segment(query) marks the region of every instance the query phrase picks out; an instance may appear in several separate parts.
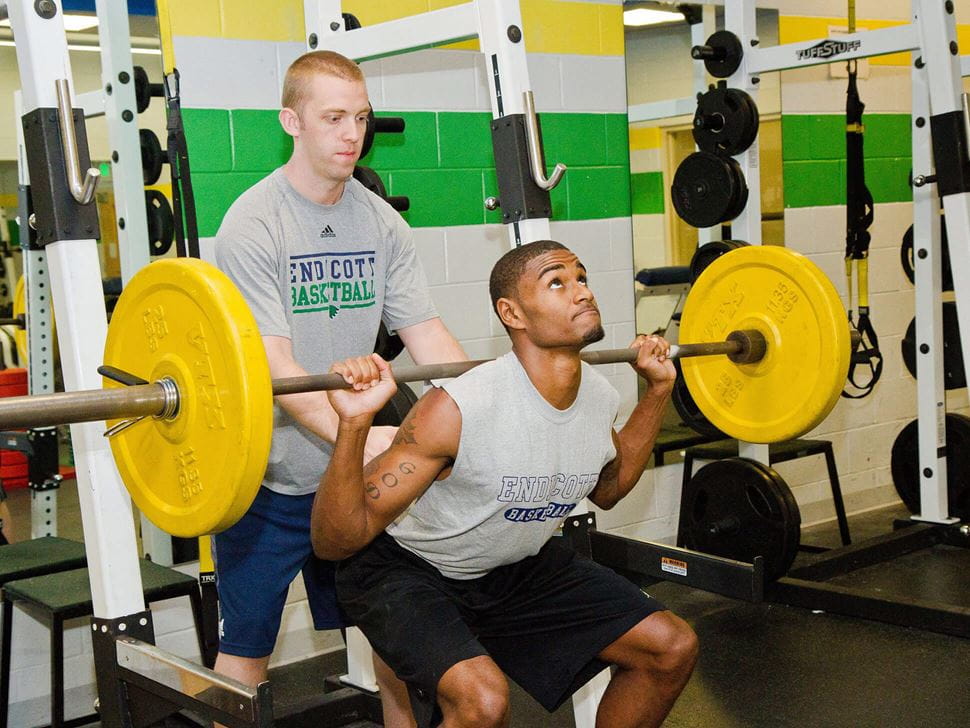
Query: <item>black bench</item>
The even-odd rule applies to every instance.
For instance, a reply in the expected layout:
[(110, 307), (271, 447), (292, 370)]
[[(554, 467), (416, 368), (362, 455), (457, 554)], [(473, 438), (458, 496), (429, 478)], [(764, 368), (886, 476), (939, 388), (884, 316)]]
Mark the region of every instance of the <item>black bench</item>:
[[(98, 718), (97, 713), (64, 721), (63, 632), (65, 620), (93, 615), (88, 569), (80, 568), (58, 573), (52, 573), (15, 580), (3, 584), (2, 606), (3, 620), (3, 643), (0, 658), (0, 681), (0, 728), (7, 728), (11, 651), (11, 629), (14, 603), (22, 603), (30, 608), (31, 613), (45, 620), (51, 631), (51, 728), (65, 728), (93, 722)], [(172, 569), (140, 558), (139, 563), (145, 600), (147, 604), (175, 597), (189, 596), (201, 655), (206, 653), (201, 625), (201, 598), (197, 579)]]

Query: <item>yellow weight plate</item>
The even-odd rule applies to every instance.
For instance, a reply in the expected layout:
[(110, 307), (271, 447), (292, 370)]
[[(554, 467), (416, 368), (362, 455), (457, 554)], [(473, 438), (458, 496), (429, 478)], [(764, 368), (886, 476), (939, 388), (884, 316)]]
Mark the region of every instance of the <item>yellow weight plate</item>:
[[(20, 276), (15, 287), (12, 316), (17, 317), (26, 314), (26, 293), (24, 276)], [(14, 338), (18, 353), (18, 360), (23, 368), (27, 366), (29, 355), (26, 329), (17, 327), (14, 331)], [(50, 321), (51, 326), (50, 335), (55, 359), (58, 355), (58, 350), (56, 332), (56, 321), (52, 315)]]
[[(180, 408), (173, 420), (147, 418), (110, 438), (117, 467), (137, 507), (155, 524), (172, 535), (188, 537), (217, 532), (230, 526), (246, 512), (257, 492), (268, 460), (272, 431), (272, 384), (263, 344), (255, 321), (240, 292), (220, 270), (200, 260), (183, 258), (156, 261), (139, 271), (125, 287), (114, 310), (107, 335), (104, 362), (153, 382), (166, 376), (176, 381), (180, 395)], [(106, 380), (106, 386), (122, 386)]]
[(735, 439), (762, 444), (787, 440), (809, 431), (823, 420), (838, 400), (847, 376), (851, 353), (847, 314), (830, 279), (813, 263), (798, 253), (776, 246), (751, 246), (728, 252), (712, 263), (691, 287), (682, 315), (680, 337), (683, 343), (721, 341), (733, 330), (756, 329), (767, 338), (767, 355), (758, 363), (737, 365), (724, 356), (690, 357), (680, 362), (688, 388), (700, 410), (718, 428)]

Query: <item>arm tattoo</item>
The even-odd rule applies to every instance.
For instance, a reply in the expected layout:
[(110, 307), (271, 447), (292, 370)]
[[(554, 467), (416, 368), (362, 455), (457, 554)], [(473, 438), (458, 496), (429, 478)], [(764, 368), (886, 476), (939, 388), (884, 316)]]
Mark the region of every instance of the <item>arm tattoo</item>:
[[(381, 484), (386, 488), (390, 489), (398, 486), (401, 482), (397, 475), (391, 472), (384, 472), (378, 476)], [(381, 487), (372, 481), (368, 481), (365, 486), (365, 491), (368, 496), (375, 500), (380, 498), (381, 494)], [(416, 467), (412, 462), (403, 461), (397, 465), (397, 470), (404, 475), (409, 475), (415, 471)]]
[(385, 473), (381, 475), (381, 480), (384, 485), (389, 488), (397, 487), (399, 481), (395, 475), (391, 473)]
[(418, 444), (414, 436), (415, 430), (415, 425), (413, 419), (409, 417), (400, 426), (395, 436), (392, 444)]

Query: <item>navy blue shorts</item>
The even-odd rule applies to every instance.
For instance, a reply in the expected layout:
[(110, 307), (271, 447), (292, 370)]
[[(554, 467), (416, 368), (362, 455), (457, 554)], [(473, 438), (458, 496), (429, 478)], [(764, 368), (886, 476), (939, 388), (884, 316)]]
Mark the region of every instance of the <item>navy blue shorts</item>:
[(580, 556), (562, 538), (553, 537), (536, 555), (497, 569), (478, 579), (457, 580), (444, 577), (434, 566), (400, 546), (393, 538), (384, 533), (363, 550), (338, 564), (337, 588), (342, 607), (366, 635), (377, 654), (408, 684), (415, 717), (420, 727), (435, 724), (437, 683), (448, 669), (459, 662), (483, 655), (491, 656), (499, 668), (551, 712), (606, 666), (597, 655), (645, 618), (666, 607), (608, 568)]
[(301, 570), (315, 629), (337, 629), (348, 625), (336, 601), (334, 585), (334, 563), (318, 559), (313, 555), (310, 536), (310, 521), (314, 493), (298, 496), (282, 495), (261, 487), (250, 509), (235, 525), (212, 537), (220, 611), (220, 652), (243, 657), (265, 657), (273, 652), (289, 585)]

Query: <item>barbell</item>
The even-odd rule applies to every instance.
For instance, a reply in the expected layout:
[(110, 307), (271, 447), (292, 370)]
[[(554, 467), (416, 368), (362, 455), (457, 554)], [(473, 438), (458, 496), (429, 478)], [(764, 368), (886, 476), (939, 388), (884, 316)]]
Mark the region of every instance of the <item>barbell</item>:
[[(0, 399), (0, 430), (108, 420), (112, 452), (122, 479), (139, 509), (159, 527), (174, 535), (188, 537), (221, 531), (239, 520), (255, 498), (270, 456), (274, 396), (346, 387), (343, 377), (332, 373), (272, 380), (257, 324), (239, 289), (216, 267), (195, 258), (159, 260), (139, 271), (122, 290), (108, 328), (104, 358), (105, 389)], [(752, 442), (785, 441), (818, 425), (838, 399), (850, 364), (850, 333), (845, 312), (831, 281), (805, 257), (783, 248), (754, 246), (729, 252), (711, 264), (695, 282), (685, 304), (680, 332), (688, 344), (672, 345), (670, 357), (679, 359), (695, 401), (707, 417), (727, 435)], [(394, 368), (394, 378), (401, 383), (451, 378), (483, 362), (470, 361)], [(592, 365), (635, 361), (636, 351), (627, 348), (586, 352), (581, 356)]]

